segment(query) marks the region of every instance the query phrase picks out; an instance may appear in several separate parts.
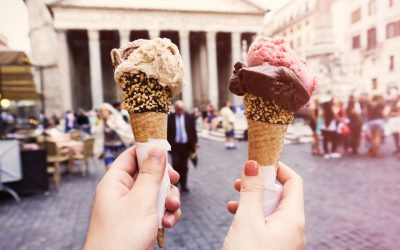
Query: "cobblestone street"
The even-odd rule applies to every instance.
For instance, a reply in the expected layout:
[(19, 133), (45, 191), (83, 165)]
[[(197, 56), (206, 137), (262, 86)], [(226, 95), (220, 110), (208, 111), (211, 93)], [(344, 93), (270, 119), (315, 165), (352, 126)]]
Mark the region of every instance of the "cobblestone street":
[[(361, 156), (327, 160), (313, 157), (309, 154), (309, 145), (285, 145), (282, 160), (297, 171), (305, 180), (305, 194), (308, 249), (324, 250), (365, 249), (394, 250), (400, 248), (400, 218), (399, 214), (400, 200), (400, 164), (397, 163), (400, 159), (387, 153), (383, 158), (376, 160)], [(102, 173), (93, 171), (89, 178), (78, 175), (66, 176), (63, 180), (61, 193), (51, 192), (47, 195), (24, 197), (21, 203), (17, 204), (12, 200), (0, 200), (0, 249), (8, 250), (21, 249), (80, 249), (85, 236), (95, 186)], [(199, 154), (199, 167), (190, 169), (189, 183), (190, 193), (181, 195), (183, 216), (181, 222), (173, 229), (166, 232), (166, 249), (219, 249), (233, 217), (226, 210), (225, 205), (227, 201), (238, 197), (232, 186), (233, 180), (241, 175), (242, 165), (246, 158), (246, 143), (239, 143), (236, 151), (226, 151), (222, 143), (202, 139)], [(391, 153), (391, 147), (386, 150)]]

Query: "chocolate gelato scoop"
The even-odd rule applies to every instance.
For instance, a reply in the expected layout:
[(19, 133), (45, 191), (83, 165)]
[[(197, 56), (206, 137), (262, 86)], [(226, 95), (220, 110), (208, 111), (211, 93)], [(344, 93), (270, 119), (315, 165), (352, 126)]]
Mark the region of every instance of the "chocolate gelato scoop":
[(293, 71), (285, 67), (279, 66), (273, 66), (268, 64), (252, 67), (248, 67), (241, 62), (237, 62), (234, 66), (233, 74), (230, 80), (229, 88), (231, 92), (242, 97), (246, 93), (248, 93), (266, 100), (274, 101), (276, 104), (289, 111), (295, 112), (308, 102), (310, 98), (310, 95), (299, 79)]

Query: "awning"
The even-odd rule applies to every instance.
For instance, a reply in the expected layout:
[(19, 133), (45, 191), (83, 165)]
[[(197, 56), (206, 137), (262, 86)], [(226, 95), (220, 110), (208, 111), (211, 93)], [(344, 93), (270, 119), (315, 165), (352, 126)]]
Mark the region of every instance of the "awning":
[(32, 67), (29, 60), (27, 56), (24, 52), (20, 51), (14, 51), (6, 47), (1, 46), (0, 51), (0, 98), (18, 101), (19, 100), (39, 100), (41, 95), (37, 93), (32, 73)]

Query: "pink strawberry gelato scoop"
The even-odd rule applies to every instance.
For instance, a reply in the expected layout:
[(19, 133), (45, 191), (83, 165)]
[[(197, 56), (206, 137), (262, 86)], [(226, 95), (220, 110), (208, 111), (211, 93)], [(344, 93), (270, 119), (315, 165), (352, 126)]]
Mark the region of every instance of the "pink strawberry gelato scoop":
[(307, 69), (305, 61), (297, 57), (293, 50), (285, 44), (285, 40), (281, 38), (277, 39), (266, 37), (259, 37), (252, 43), (249, 49), (248, 54), (248, 66), (251, 67), (258, 66), (262, 65), (266, 63), (276, 67), (282, 66), (292, 70), (297, 76), (300, 80), (303, 85), (308, 91), (310, 95), (313, 93), (316, 87), (317, 81), (316, 77), (311, 74)]
[(229, 89), (235, 94), (241, 96), (247, 93), (260, 97), (266, 100), (274, 101), (279, 106), (289, 111), (295, 112), (305, 105), (309, 100), (317, 85), (317, 78), (307, 69), (305, 61), (298, 58), (292, 49), (286, 45), (283, 39), (276, 39), (265, 37), (258, 37), (252, 44), (249, 49), (248, 56), (248, 67), (241, 62), (235, 63), (233, 74), (230, 80)]

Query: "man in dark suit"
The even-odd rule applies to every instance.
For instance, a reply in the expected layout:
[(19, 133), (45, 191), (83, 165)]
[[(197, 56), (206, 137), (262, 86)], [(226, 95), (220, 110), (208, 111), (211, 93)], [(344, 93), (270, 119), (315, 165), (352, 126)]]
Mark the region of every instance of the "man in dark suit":
[(188, 192), (187, 183), (188, 161), (190, 154), (194, 152), (197, 146), (197, 142), (198, 140), (195, 125), (195, 120), (194, 116), (187, 113), (184, 108), (184, 103), (179, 100), (175, 102), (175, 113), (171, 113), (168, 118), (168, 133), (167, 135), (168, 141), (171, 145), (172, 166), (180, 175), (180, 179), (179, 181), (180, 187), (183, 192)]

